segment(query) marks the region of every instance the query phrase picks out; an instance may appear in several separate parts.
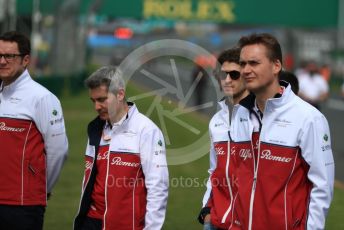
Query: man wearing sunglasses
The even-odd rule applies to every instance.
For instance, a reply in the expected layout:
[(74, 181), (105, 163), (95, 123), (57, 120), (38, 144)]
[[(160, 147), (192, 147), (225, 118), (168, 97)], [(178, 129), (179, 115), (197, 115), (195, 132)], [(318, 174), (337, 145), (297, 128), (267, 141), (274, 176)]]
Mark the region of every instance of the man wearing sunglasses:
[(67, 154), (68, 145), (61, 106), (59, 100), (45, 88), (32, 80), (27, 69), (30, 62), (30, 40), (22, 34), (17, 32), (8, 32), (0, 36), (0, 77), (1, 81), (0, 90), (0, 156), (1, 160), (0, 173), (0, 229), (31, 230), (39, 230), (43, 228), (43, 220), (47, 198), (56, 182)]
[(245, 88), (243, 79), (241, 78), (239, 61), (240, 51), (238, 48), (234, 48), (225, 51), (219, 55), (218, 60), (220, 67), (214, 72), (223, 93), (225, 97), (220, 100), (219, 105), (221, 109), (212, 118), (209, 125), (209, 130), (211, 142), (210, 153), (210, 167), (208, 171), (210, 175), (207, 185), (207, 190), (203, 199), (203, 207), (199, 216), (200, 223), (204, 224), (204, 230), (219, 229), (228, 229), (231, 223), (232, 216), (230, 212), (232, 201), (235, 195), (235, 192), (231, 190), (232, 184), (231, 178), (228, 178), (227, 172), (231, 166), (229, 164), (228, 144), (229, 142), (230, 112), (232, 104), (238, 104), (240, 100), (247, 96), (248, 92)]

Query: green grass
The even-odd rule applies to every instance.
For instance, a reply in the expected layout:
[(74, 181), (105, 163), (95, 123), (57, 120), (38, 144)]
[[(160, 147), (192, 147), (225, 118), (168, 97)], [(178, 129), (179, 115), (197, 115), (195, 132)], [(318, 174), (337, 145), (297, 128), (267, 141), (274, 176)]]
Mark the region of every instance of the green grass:
[(344, 214), (344, 190), (337, 188), (335, 188), (334, 194), (334, 198), (330, 209), (328, 215), (326, 226), (326, 229), (336, 230), (339, 229), (344, 229), (344, 224), (343, 220)]
[[(86, 92), (76, 96), (66, 96), (61, 99), (65, 118), (70, 150), (68, 159), (64, 167), (59, 180), (54, 190), (46, 212), (44, 230), (60, 230), (71, 229), (73, 220), (78, 209), (84, 165), (84, 153), (87, 139), (86, 128), (88, 122), (96, 116), (91, 103)], [(201, 205), (202, 198), (205, 191), (205, 182), (207, 178), (208, 160), (208, 154), (190, 163), (174, 166), (169, 166), (170, 178), (170, 187), (167, 214), (164, 227), (163, 229), (169, 230), (188, 229), (201, 229), (201, 225), (197, 222), (197, 218)], [(327, 221), (327, 229), (344, 229), (344, 223), (342, 219), (344, 215), (344, 191), (336, 188), (334, 200), (331, 207)], [(172, 130), (171, 137), (172, 144), (169, 148), (178, 148), (181, 144), (185, 144), (194, 140), (194, 136), (186, 130), (183, 130), (177, 125), (167, 122), (168, 131)], [(183, 120), (197, 128), (202, 132), (206, 132), (208, 120), (203, 117), (195, 115), (183, 115)], [(151, 102), (152, 98), (147, 98), (147, 101), (137, 101), (139, 109), (143, 112), (147, 110)], [(152, 119), (158, 123), (157, 112), (152, 112)], [(133, 89), (129, 89), (129, 96), (138, 92)], [(172, 105), (163, 100), (164, 108)]]

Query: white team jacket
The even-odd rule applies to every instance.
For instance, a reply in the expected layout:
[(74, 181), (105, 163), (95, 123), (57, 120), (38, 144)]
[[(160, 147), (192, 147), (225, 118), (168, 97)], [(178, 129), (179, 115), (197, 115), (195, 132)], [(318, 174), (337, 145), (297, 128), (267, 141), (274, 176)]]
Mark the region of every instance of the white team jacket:
[(232, 202), (236, 194), (232, 189), (232, 184), (231, 179), (229, 176), (229, 172), (234, 169), (231, 165), (229, 150), (229, 130), (230, 130), (228, 106), (225, 102), (225, 100), (221, 100), (219, 103), (221, 110), (216, 113), (212, 118), (209, 124), (210, 142), (210, 167), (208, 171), (210, 175), (207, 185), (207, 190), (203, 199), (203, 208), (210, 208), (211, 220), (212, 224), (218, 228), (225, 229), (231, 224), (232, 218), (231, 210)]
[[(231, 125), (231, 160), (234, 164), (235, 171), (229, 176), (236, 179), (235, 185), (238, 190), (238, 198), (233, 205), (235, 219), (233, 223), (244, 229), (256, 228), (261, 229), (269, 228), (274, 229), (289, 229), (297, 227), (301, 229), (324, 229), (326, 215), (333, 196), (334, 172), (334, 162), (332, 154), (330, 132), (326, 118), (315, 108), (294, 94), (288, 84), (281, 97), (268, 99), (266, 103), (264, 114), (260, 124), (252, 110), (254, 103), (254, 98), (247, 97), (234, 107)], [(258, 134), (259, 138), (256, 143), (252, 143), (252, 137)], [(257, 132), (258, 125), (261, 130)]]
[[(208, 171), (210, 177), (214, 171), (216, 167), (217, 161), (217, 152), (220, 151), (220, 155), (224, 155), (226, 150), (222, 149), (217, 149), (214, 147), (214, 143), (227, 143), (229, 140), (228, 132), (229, 130), (229, 118), (228, 107), (225, 102), (225, 99), (218, 102), (220, 109), (212, 118), (209, 123), (210, 146), (209, 161), (210, 165)], [(204, 195), (202, 204), (204, 208), (205, 207), (209, 199), (212, 190), (210, 178), (207, 183), (207, 189)]]
[[(168, 172), (164, 139), (161, 131), (152, 121), (138, 111), (135, 105), (127, 103), (130, 105), (127, 117), (120, 125), (112, 127), (111, 136), (109, 143), (109, 151), (106, 157), (107, 163), (107, 167), (105, 193), (105, 211), (103, 219), (103, 229), (136, 230), (142, 229), (149, 230), (160, 230), (164, 222), (168, 195)], [(80, 229), (80, 224), (85, 216), (81, 213), (87, 213), (90, 205), (84, 205), (91, 197), (85, 192), (95, 182), (91, 179), (95, 169), (96, 144), (91, 144), (94, 142), (90, 136), (86, 152), (86, 164), (82, 195), (79, 212), (74, 224), (74, 229)], [(94, 133), (92, 128), (89, 132)], [(97, 127), (102, 130), (104, 127)]]
[(14, 205), (46, 205), (46, 193), (51, 191), (58, 178), (63, 164), (66, 158), (68, 149), (68, 143), (66, 135), (63, 114), (59, 100), (54, 95), (41, 85), (32, 80), (26, 69), (19, 78), (8, 86), (0, 86), (0, 144), (1, 142), (0, 154), (2, 161), (2, 167), (0, 167), (0, 203)]

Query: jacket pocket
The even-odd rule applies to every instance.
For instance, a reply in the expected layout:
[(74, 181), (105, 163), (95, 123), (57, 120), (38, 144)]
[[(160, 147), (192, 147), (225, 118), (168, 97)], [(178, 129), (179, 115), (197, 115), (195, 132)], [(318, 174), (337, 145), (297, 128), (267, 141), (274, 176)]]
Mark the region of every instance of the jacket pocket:
[(29, 162), (28, 167), (29, 171), (33, 177), (34, 176), (36, 175), (36, 170)]
[(293, 219), (293, 224), (292, 229), (298, 229), (300, 227), (301, 221), (300, 219), (295, 219), (294, 221)]
[(46, 187), (45, 170), (39, 167), (39, 165), (35, 162), (31, 160), (32, 161), (27, 161), (26, 167), (25, 169), (27, 176), (26, 180), (27, 180), (26, 186), (27, 184), (27, 187), (23, 189), (27, 194), (27, 198), (30, 202), (39, 203), (44, 203), (46, 199)]
[(36, 186), (38, 183), (37, 179), (38, 169), (34, 166), (33, 166), (32, 162), (28, 161), (27, 164), (26, 168), (28, 177), (27, 178), (27, 187), (28, 195), (29, 193), (31, 197), (34, 194)]

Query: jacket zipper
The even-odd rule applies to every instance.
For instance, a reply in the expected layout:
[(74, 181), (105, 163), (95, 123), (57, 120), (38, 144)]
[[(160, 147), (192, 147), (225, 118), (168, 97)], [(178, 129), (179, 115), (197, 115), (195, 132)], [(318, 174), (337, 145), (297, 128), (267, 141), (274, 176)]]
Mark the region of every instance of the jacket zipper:
[(228, 105), (227, 107), (228, 111), (228, 134), (227, 151), (226, 170), (226, 181), (228, 185), (228, 187), (230, 198), (230, 203), (228, 208), (224, 214), (221, 221), (222, 225), (226, 220), (232, 207), (233, 201), (233, 196), (230, 182), (229, 173), (230, 154), (230, 144), (231, 140), (230, 131), (231, 125), (232, 113), (230, 113), (230, 109)]
[[(255, 196), (256, 187), (258, 170), (260, 155), (260, 148), (261, 138), (261, 134), (263, 123), (263, 122), (264, 116), (262, 119), (258, 119), (260, 124), (259, 131), (259, 136), (257, 145), (257, 164), (256, 161), (254, 151), (254, 142), (253, 144), (251, 139), (251, 147), (253, 152), (252, 153), (254, 161), (254, 172), (253, 183), (251, 191), (250, 203), (249, 212), (249, 225), (248, 229), (251, 230), (252, 228), (253, 209), (254, 200)], [(263, 114), (265, 114), (265, 111), (267, 106), (266, 104), (265, 109)], [(251, 132), (251, 137), (252, 135), (252, 130)]]
[(254, 201), (255, 193), (257, 178), (258, 165), (259, 161), (260, 143), (260, 137), (259, 140), (257, 159), (257, 165), (256, 163), (254, 151), (253, 145), (251, 140), (251, 147), (253, 151), (253, 155), (254, 167), (254, 173), (253, 182), (250, 199), (249, 216), (249, 228), (247, 229), (251, 230), (252, 228), (252, 223), (253, 209), (253, 205)]
[(106, 222), (107, 206), (108, 206), (107, 203), (107, 199), (108, 179), (109, 172), (110, 156), (110, 145), (109, 143), (108, 149), (107, 166), (106, 176), (105, 183), (105, 192), (104, 196), (105, 200), (105, 209), (103, 217), (103, 226), (102, 230), (106, 230)]
[(221, 221), (222, 224), (225, 223), (225, 222), (232, 207), (233, 200), (233, 196), (231, 187), (229, 175), (228, 176), (229, 170), (230, 152), (230, 140), (228, 140), (227, 145), (227, 154), (226, 171), (226, 179), (228, 186), (229, 193), (230, 197), (230, 203), (228, 208), (224, 214)]

